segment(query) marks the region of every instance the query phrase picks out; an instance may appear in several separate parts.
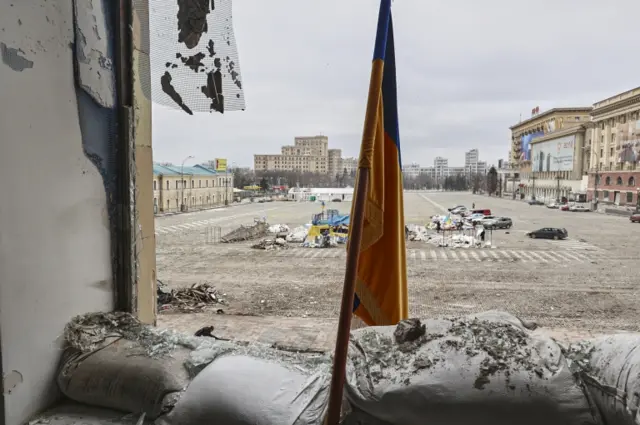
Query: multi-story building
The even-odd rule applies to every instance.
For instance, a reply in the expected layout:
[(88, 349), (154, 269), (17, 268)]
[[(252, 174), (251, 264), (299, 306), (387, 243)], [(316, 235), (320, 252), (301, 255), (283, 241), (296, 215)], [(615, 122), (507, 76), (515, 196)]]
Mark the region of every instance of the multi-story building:
[(342, 161), (343, 168), (347, 170), (347, 174), (351, 176), (355, 176), (355, 174), (358, 168), (358, 158), (343, 158)]
[(438, 181), (444, 180), (449, 174), (448, 159), (441, 157), (437, 157), (434, 159), (435, 179)]
[(201, 165), (180, 167), (169, 165), (153, 164), (153, 179), (154, 209), (155, 213), (162, 213), (211, 208), (227, 204), (233, 201), (233, 174), (224, 172), (217, 172)]
[(332, 176), (341, 176), (344, 172), (343, 167), (343, 163), (341, 155), (341, 149), (328, 149), (328, 174)]
[(417, 178), (421, 173), (421, 169), (420, 164), (416, 163), (409, 163), (411, 164), (407, 164), (403, 165), (402, 170), (403, 175), (407, 178), (412, 179)]
[[(294, 145), (282, 146), (280, 154), (269, 155), (259, 154), (254, 155), (254, 168), (256, 172), (265, 171), (284, 171), (307, 172), (336, 175), (337, 171), (337, 167), (342, 165), (342, 161), (340, 157), (340, 150), (332, 150), (331, 156), (328, 147), (328, 136), (314, 136), (312, 137), (295, 137), (294, 141)], [(330, 156), (333, 162), (330, 165)]]
[(466, 175), (466, 167), (448, 167), (447, 175), (450, 176), (462, 175)]
[(601, 207), (615, 209), (615, 206), (633, 207), (640, 206), (640, 168), (638, 164), (640, 157), (640, 86), (595, 103), (591, 115), (592, 122), (589, 130), (585, 147), (587, 159), (586, 167), (589, 171), (589, 175), (587, 196), (589, 200), (597, 200)]
[(535, 192), (536, 177), (532, 172), (532, 147), (535, 140), (552, 133), (582, 126), (590, 121), (591, 107), (568, 107), (564, 108), (555, 108), (539, 113), (535, 110), (532, 117), (510, 127), (511, 135), (510, 164), (513, 172), (506, 176), (508, 182), (507, 189), (514, 197), (518, 195), (522, 198), (528, 195), (532, 196)]
[(469, 175), (478, 173), (479, 152), (478, 149), (473, 149), (465, 153), (465, 174)]

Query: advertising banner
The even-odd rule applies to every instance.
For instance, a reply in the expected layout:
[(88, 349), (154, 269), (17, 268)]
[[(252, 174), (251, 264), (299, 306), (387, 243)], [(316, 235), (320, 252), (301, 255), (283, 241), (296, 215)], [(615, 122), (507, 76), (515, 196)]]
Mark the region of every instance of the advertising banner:
[(575, 135), (570, 135), (542, 142), (534, 143), (531, 145), (532, 163), (532, 172), (539, 172), (573, 171), (574, 162)]
[(215, 160), (215, 171), (220, 172), (226, 172), (227, 170), (227, 159), (217, 158)]
[(531, 143), (533, 139), (543, 136), (545, 132), (541, 132), (531, 133), (532, 134), (523, 135), (521, 139), (521, 159), (527, 161), (531, 160)]

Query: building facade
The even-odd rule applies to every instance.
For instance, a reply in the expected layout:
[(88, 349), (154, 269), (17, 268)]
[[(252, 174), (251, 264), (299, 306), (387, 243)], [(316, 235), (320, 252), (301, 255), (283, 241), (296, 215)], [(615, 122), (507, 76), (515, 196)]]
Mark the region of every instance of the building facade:
[(587, 165), (589, 176), (587, 196), (589, 200), (597, 201), (600, 208), (625, 208), (636, 208), (640, 203), (640, 168), (637, 163), (640, 158), (640, 86), (595, 103), (591, 115), (591, 122), (592, 126), (585, 149), (588, 158)]
[(354, 158), (350, 157), (352, 158), (343, 158), (342, 161), (343, 168), (347, 170), (347, 174), (351, 176), (355, 176), (355, 174), (358, 168), (358, 158)]
[(180, 167), (169, 165), (154, 164), (153, 171), (153, 187), (154, 213), (180, 212), (218, 207), (233, 202), (233, 174), (224, 172), (217, 172), (201, 165)]
[(311, 137), (295, 137), (293, 145), (282, 146), (280, 154), (267, 155), (263, 154), (258, 154), (254, 155), (254, 169), (256, 172), (265, 171), (292, 171), (301, 173), (308, 172), (324, 174), (335, 176), (337, 172), (338, 168), (342, 166), (341, 151), (338, 149), (328, 149), (328, 136), (313, 136)]
[(343, 162), (341, 154), (341, 149), (328, 149), (328, 174), (333, 177), (338, 176), (342, 176), (344, 172), (343, 167)]
[(509, 162), (511, 172), (505, 174), (506, 183), (505, 188), (507, 193), (514, 197), (524, 198), (527, 193), (533, 193), (535, 177), (531, 172), (531, 154), (532, 142), (536, 139), (554, 132), (579, 126), (589, 123), (591, 107), (569, 107), (565, 108), (555, 108), (539, 113), (535, 110), (531, 117), (510, 127), (511, 135)]
[(587, 168), (585, 162), (584, 149), (588, 135), (589, 123), (585, 123), (577, 126), (571, 126), (537, 138), (531, 141), (531, 171), (526, 180), (521, 181), (521, 192), (528, 198), (533, 198), (546, 201), (554, 200), (558, 201), (564, 198), (580, 199), (578, 195), (583, 194), (586, 201), (587, 177)]

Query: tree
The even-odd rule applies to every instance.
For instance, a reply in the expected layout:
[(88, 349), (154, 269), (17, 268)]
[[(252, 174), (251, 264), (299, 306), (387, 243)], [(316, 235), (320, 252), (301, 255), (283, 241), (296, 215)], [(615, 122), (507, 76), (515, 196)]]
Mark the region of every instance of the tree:
[(475, 194), (480, 191), (481, 186), (482, 184), (482, 180), (483, 180), (481, 175), (477, 173), (476, 173), (471, 176), (471, 188), (473, 193)]
[(268, 181), (265, 177), (261, 177), (263, 178), (260, 181), (260, 187), (262, 191), (267, 192), (269, 189), (269, 185)]
[(487, 188), (487, 191), (489, 195), (494, 194), (496, 193), (498, 186), (498, 178), (497, 171), (494, 166), (492, 166), (489, 171), (487, 175), (487, 180), (486, 184)]

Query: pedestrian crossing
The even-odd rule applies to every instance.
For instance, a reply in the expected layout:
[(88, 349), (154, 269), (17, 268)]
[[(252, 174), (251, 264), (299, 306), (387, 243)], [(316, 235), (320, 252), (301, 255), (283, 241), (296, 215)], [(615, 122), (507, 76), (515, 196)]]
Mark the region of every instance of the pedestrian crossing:
[[(592, 252), (567, 250), (543, 250), (493, 249), (407, 249), (407, 263), (430, 262), (514, 262), (544, 264), (589, 263), (601, 259), (603, 255)], [(255, 255), (288, 258), (326, 259), (333, 258), (346, 258), (346, 252), (345, 248), (293, 248), (277, 250), (253, 250), (239, 247), (225, 249), (219, 255), (226, 256), (251, 256)]]

